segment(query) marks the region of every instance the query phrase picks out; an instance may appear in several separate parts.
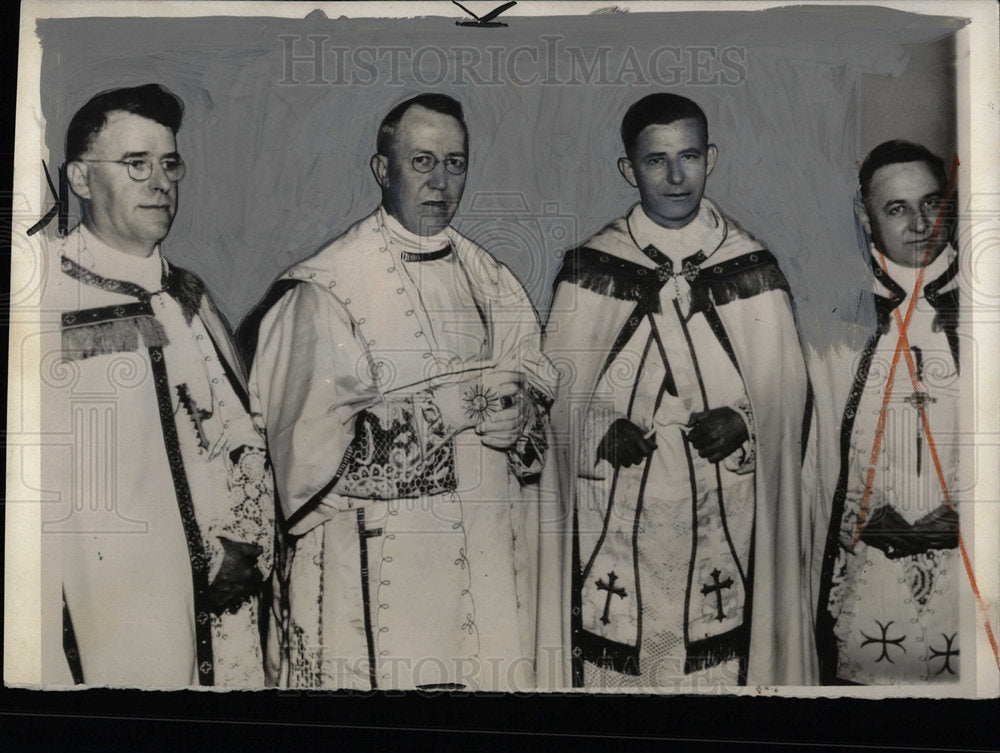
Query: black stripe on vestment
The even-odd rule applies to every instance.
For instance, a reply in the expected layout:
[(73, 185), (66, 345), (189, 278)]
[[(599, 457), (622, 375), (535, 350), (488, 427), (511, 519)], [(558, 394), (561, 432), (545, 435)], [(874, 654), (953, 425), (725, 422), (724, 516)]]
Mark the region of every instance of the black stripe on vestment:
[[(250, 404), (249, 395), (243, 385), (242, 381), (236, 374), (226, 358), (223, 356), (216, 340), (212, 333), (210, 328), (206, 326), (204, 330), (208, 333), (209, 339), (215, 351), (217, 359), (221, 362), (226, 377), (246, 412), (250, 414)], [(239, 357), (239, 351), (237, 350), (237, 357)]]
[[(858, 408), (866, 386), (872, 362), (880, 340), (890, 330), (892, 313), (905, 299), (907, 292), (883, 270), (876, 260), (872, 259), (872, 268), (875, 278), (890, 292), (889, 296), (875, 295), (878, 326), (863, 350), (842, 418), (840, 436), (840, 468), (832, 504), (830, 523), (825, 544), (817, 606), (815, 638), (820, 670), (820, 683), (827, 685), (841, 684), (836, 675), (838, 656), (837, 640), (834, 631), (836, 619), (828, 608), (835, 567), (840, 553), (840, 533), (846, 500), (850, 459), (850, 445)], [(937, 290), (957, 274), (957, 264), (952, 264), (942, 276), (925, 287), (925, 292), (932, 287), (931, 295), (938, 297)], [(957, 340), (954, 354), (957, 363)]]
[[(640, 482), (634, 519), (631, 544), (632, 546), (636, 611), (637, 615), (636, 642), (637, 651), (641, 646), (643, 618), (640, 577), (638, 557), (638, 537), (642, 510), (646, 486), (651, 468), (652, 452), (644, 460), (643, 474)], [(655, 416), (662, 402), (663, 394), (669, 394), (676, 397), (677, 391), (671, 369), (661, 342), (657, 333), (657, 345), (661, 352), (665, 372), (655, 400), (652, 415)], [(652, 314), (648, 314), (651, 331), (655, 333), (656, 329)], [(641, 673), (641, 666), (637, 668)]]
[[(209, 560), (205, 551), (184, 466), (180, 443), (174, 419), (169, 380), (162, 345), (150, 345), (148, 349), (165, 449), (188, 551), (192, 577), (197, 670), (199, 686), (214, 685), (214, 659), (212, 643), (212, 617), (209, 605)], [(151, 315), (150, 293), (137, 284), (102, 277), (63, 257), (60, 262), (62, 271), (85, 284), (139, 299), (139, 303), (105, 307), (82, 312), (69, 312), (69, 316), (89, 318), (88, 324), (96, 323), (95, 317), (121, 318)], [(168, 265), (168, 274), (165, 280), (168, 293), (177, 299), (188, 323), (195, 314), (204, 289), (199, 279), (185, 270)], [(71, 327), (78, 323), (76, 319), (63, 315), (63, 327)]]
[[(583, 569), (581, 579), (586, 580), (590, 573), (594, 562), (606, 538), (613, 508), (620, 470), (620, 466), (615, 466), (601, 532), (600, 536), (586, 565)], [(641, 360), (638, 366), (629, 401), (629, 417), (631, 414), (631, 410), (637, 391), (642, 369), (646, 362), (650, 349), (655, 328), (652, 328), (645, 344)]]
[[(638, 503), (634, 514), (632, 537), (633, 566), (636, 608), (638, 621), (635, 645), (624, 644), (589, 632), (582, 628), (581, 592), (583, 582), (589, 574), (594, 560), (606, 536), (618, 475), (620, 469), (616, 468), (601, 536), (594, 550), (585, 572), (578, 568), (574, 569), (571, 624), (574, 644), (572, 664), (574, 686), (581, 687), (583, 683), (583, 661), (587, 660), (600, 667), (628, 675), (640, 675), (640, 650), (642, 631), (642, 603), (639, 576), (637, 539), (641, 517), (642, 501), (650, 469), (651, 457), (644, 459), (643, 473), (638, 494)], [(651, 314), (647, 314), (650, 321), (650, 335), (644, 348), (642, 361), (638, 368), (630, 402), (629, 414), (643, 367), (647, 360), (651, 342), (655, 342), (664, 366), (664, 376), (655, 402), (654, 415), (662, 400), (664, 393), (676, 396), (676, 387), (663, 344), (660, 340)], [(579, 528), (577, 515), (574, 509), (574, 529), (573, 550), (574, 564), (579, 563)]]
[[(719, 315), (715, 305), (710, 302), (702, 311), (710, 328), (729, 358), (737, 372), (742, 377), (742, 373), (736, 357), (734, 349)], [(694, 310), (692, 309), (688, 316), (693, 316)]]
[(368, 538), (382, 535), (382, 529), (367, 529), (365, 523), (365, 513), (364, 508), (359, 508), (356, 513), (359, 542), (360, 569), (365, 633), (369, 666), (369, 682), (373, 690), (378, 688), (375, 640), (372, 620), (369, 575)]
[(870, 339), (863, 353), (848, 399), (841, 425), (840, 446), (841, 465), (832, 505), (829, 529), (825, 546), (817, 605), (816, 628), (815, 636), (820, 672), (820, 683), (825, 684), (834, 684), (836, 679), (837, 643), (834, 631), (836, 620), (830, 612), (827, 605), (832, 585), (833, 571), (840, 549), (839, 537), (847, 492), (851, 437), (858, 407), (864, 391), (874, 354), (883, 333), (877, 331)]
[(165, 447), (190, 559), (193, 585), (197, 668), (200, 686), (214, 685), (214, 663), (212, 643), (212, 617), (208, 604), (209, 578), (209, 562), (204, 548), (184, 467), (180, 444), (174, 419), (170, 391), (170, 386), (162, 348), (150, 346), (149, 351)]
[(639, 302), (629, 316), (616, 338), (594, 383), (596, 385), (635, 333), (644, 316), (650, 310), (641, 302)]
[(289, 531), (315, 509), (334, 488), (353, 458), (355, 445), (351, 444), (347, 448), (339, 466), (333, 477), (305, 503), (289, 516), (286, 522), (286, 527)]
[(272, 284), (262, 299), (245, 317), (236, 330), (235, 339), (244, 363), (249, 370), (252, 366), (257, 346), (260, 326), (263, 318), (285, 295), (296, 286), (305, 281), (294, 279), (280, 279)]
[(148, 301), (150, 293), (140, 286), (134, 283), (106, 278), (96, 274), (65, 257), (61, 257), (61, 270), (71, 277), (85, 284), (108, 291), (125, 295)]
[(959, 356), (959, 342), (957, 330), (959, 322), (959, 289), (956, 287), (943, 293), (935, 294), (933, 298), (925, 292), (925, 296), (934, 308), (936, 313), (936, 322), (945, 333), (957, 372), (960, 372), (961, 366)]
[(954, 278), (957, 274), (959, 270), (958, 259), (957, 254), (944, 273), (936, 279), (928, 283), (924, 288), (925, 295), (929, 298), (939, 295), (938, 291)]
[(400, 251), (399, 255), (401, 260), (405, 262), (412, 262), (435, 261), (446, 257), (450, 255), (452, 251), (452, 246), (448, 243), (444, 248), (434, 251), (422, 253), (415, 253), (404, 251)]
[(749, 560), (747, 572), (747, 586), (744, 599), (744, 623), (746, 627), (746, 644), (744, 652), (739, 656), (738, 679), (738, 684), (744, 687), (747, 683), (750, 647), (751, 627), (753, 613), (754, 581), (756, 541), (756, 516), (755, 514), (750, 534)]
[[(691, 545), (688, 571), (684, 602), (683, 637), (686, 656), (690, 640), (689, 628), (690, 620), (690, 595), (693, 583), (693, 576), (695, 564), (694, 555), (697, 550), (697, 536), (698, 532), (697, 517), (697, 502), (698, 490), (691, 448), (687, 436), (682, 433), (682, 438), (688, 470), (691, 489)], [(687, 665), (687, 657), (684, 664)]]
[(571, 613), (570, 617), (571, 627), (571, 681), (572, 687), (583, 687), (583, 642), (585, 637), (582, 630), (582, 602), (581, 598), (582, 582), (582, 573), (579, 539), (579, 522), (577, 508), (574, 503), (572, 520), (571, 571)]
[(153, 310), (147, 298), (136, 303), (119, 304), (87, 309), (64, 312), (61, 316), (61, 323), (64, 328), (96, 324), (111, 321), (134, 318), (144, 316), (153, 316)]
[[(749, 634), (750, 617), (744, 607), (743, 622), (731, 631), (690, 643), (687, 628), (697, 542), (698, 521), (697, 516), (697, 488), (691, 451), (687, 436), (683, 437), (692, 483), (692, 548), (690, 558), (689, 573), (685, 603), (685, 674), (716, 665), (736, 656), (740, 656), (748, 651), (748, 641), (742, 638), (743, 633)], [(744, 595), (750, 589), (744, 569), (728, 528), (725, 511), (725, 503), (719, 463), (715, 463), (716, 493), (721, 525), (728, 545), (744, 587)], [(703, 402), (703, 410), (709, 410), (709, 403), (698, 359), (687, 324), (680, 310), (679, 302), (674, 298), (673, 305), (688, 347)]]
[[(691, 593), (697, 546), (698, 527), (697, 522), (697, 502), (698, 492), (691, 447), (687, 437), (682, 436), (691, 484), (692, 524), (692, 539), (684, 606), (683, 634), (685, 649), (684, 673), (688, 674), (717, 665), (733, 658), (739, 659), (740, 665), (738, 685), (746, 685), (746, 666), (749, 652), (750, 620), (749, 605), (753, 586), (744, 578), (745, 592), (743, 622), (730, 631), (692, 642), (689, 635)], [(739, 567), (739, 558), (733, 550), (734, 559)], [(752, 554), (750, 566), (752, 572)]]
[[(746, 589), (747, 583), (745, 572), (731, 537), (726, 519), (724, 496), (721, 481), (721, 473), (718, 462), (714, 464), (716, 480), (717, 498), (722, 528), (744, 586)], [(703, 402), (703, 410), (709, 410), (709, 403), (698, 359), (687, 324), (680, 310), (679, 303), (675, 298), (673, 305), (688, 347)], [(728, 338), (722, 330), (723, 336), (728, 344)], [(696, 519), (694, 523), (697, 528)], [(739, 369), (737, 365), (737, 373)]]

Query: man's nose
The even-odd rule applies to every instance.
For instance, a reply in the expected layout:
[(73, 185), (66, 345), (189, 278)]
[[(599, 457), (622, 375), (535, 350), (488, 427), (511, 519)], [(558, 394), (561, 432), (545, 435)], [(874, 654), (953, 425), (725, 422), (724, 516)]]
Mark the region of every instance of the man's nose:
[(158, 163), (154, 163), (152, 167), (152, 172), (148, 182), (149, 187), (153, 190), (159, 190), (165, 192), (169, 191), (172, 184), (168, 178), (164, 167)]
[(683, 171), (679, 165), (671, 162), (667, 162), (666, 169), (666, 177), (668, 182), (672, 185), (678, 185), (684, 182), (684, 177)]
[(911, 228), (914, 232), (920, 234), (924, 233), (933, 225), (934, 219), (928, 210), (922, 208), (912, 215)]
[(433, 169), (428, 174), (428, 186), (435, 189), (443, 190), (447, 187), (449, 175), (445, 169), (443, 161), (437, 163)]

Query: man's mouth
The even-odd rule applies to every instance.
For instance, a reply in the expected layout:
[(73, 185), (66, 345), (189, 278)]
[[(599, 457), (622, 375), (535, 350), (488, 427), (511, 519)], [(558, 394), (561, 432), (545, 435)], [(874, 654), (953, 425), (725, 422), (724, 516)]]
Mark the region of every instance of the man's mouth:
[(672, 193), (664, 194), (668, 199), (678, 200), (687, 198), (691, 195), (690, 192), (683, 192), (679, 193)]
[(422, 203), (422, 205), (431, 207), (439, 209), (445, 209), (451, 206), (452, 202), (441, 200), (430, 200)]
[(171, 205), (164, 204), (159, 205), (140, 205), (140, 208), (145, 209), (154, 209), (169, 210)]

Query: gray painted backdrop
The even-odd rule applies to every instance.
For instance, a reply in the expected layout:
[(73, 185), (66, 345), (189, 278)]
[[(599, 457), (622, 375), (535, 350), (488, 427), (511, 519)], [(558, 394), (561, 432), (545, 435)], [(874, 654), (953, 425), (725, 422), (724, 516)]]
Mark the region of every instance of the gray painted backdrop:
[(790, 280), (804, 337), (820, 349), (870, 326), (874, 313), (857, 299), (867, 274), (864, 241), (853, 215), (857, 166), (867, 149), (885, 138), (900, 136), (923, 141), (947, 158), (954, 148), (954, 106), (951, 36), (964, 20), (908, 14), (877, 7), (811, 7), (756, 11), (507, 18), (509, 29), (457, 28), (453, 18), (389, 19), (329, 19), (317, 11), (302, 19), (240, 18), (44, 20), (37, 27), (44, 49), (41, 98), (51, 162), (61, 163), (66, 125), (75, 110), (98, 91), (155, 80), (183, 97), (187, 113), (177, 141), (190, 170), (180, 188), (180, 209), (164, 248), (171, 259), (202, 276), (230, 322), (237, 323), (283, 268), (308, 255), (377, 205), (378, 194), (368, 166), (378, 121), (392, 105), (419, 91), (445, 91), (463, 102), (471, 135), (471, 171), (456, 225), (513, 268), (544, 316), (561, 251), (584, 240), (638, 199), (617, 172), (620, 119), (630, 104), (651, 91), (670, 90), (691, 97), (704, 107), (721, 157), (708, 183), (708, 195), (771, 248)]

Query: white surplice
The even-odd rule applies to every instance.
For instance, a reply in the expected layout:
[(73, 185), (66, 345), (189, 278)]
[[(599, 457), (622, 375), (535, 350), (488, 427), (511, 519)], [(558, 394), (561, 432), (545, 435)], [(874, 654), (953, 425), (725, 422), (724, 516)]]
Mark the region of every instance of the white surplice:
[[(285, 581), (278, 584), (280, 604), (274, 630), (278, 683), (292, 686), (366, 689), (435, 686), (474, 689), (524, 690), (535, 688), (540, 565), (538, 476), (545, 460), (544, 415), (555, 389), (555, 374), (539, 351), (539, 326), (529, 300), (508, 270), (450, 228), (432, 239), (412, 235), (381, 209), (283, 276), (293, 284), (260, 321), (250, 390), (265, 419), (283, 511), (290, 531)], [(472, 428), (455, 429), (479, 408), (467, 399), (466, 390), (478, 391), (486, 411), (500, 408), (496, 396), (482, 386), (481, 375), (498, 371), (520, 371), (534, 400), (531, 430), (510, 453), (486, 447)], [(548, 600), (555, 619), (558, 600)], [(551, 650), (558, 639), (543, 640)]]
[[(626, 686), (653, 690), (724, 689), (746, 682), (792, 684), (808, 683), (815, 668), (804, 603), (800, 482), (806, 379), (785, 280), (772, 255), (706, 198), (697, 217), (682, 229), (659, 228), (637, 206), (627, 217), (614, 221), (564, 259), (547, 328), (545, 352), (553, 359), (574, 361), (572, 381), (563, 382), (552, 418), (557, 436), (569, 439), (559, 450), (562, 493), (574, 503), (575, 560), (572, 564), (574, 682), (593, 688)], [(721, 463), (709, 464), (687, 443), (685, 427), (693, 412), (731, 407), (745, 421), (750, 439)], [(624, 417), (645, 429), (657, 444), (652, 454), (637, 466), (614, 469), (594, 453), (613, 421)]]
[(264, 677), (255, 599), (244, 603), (236, 613), (209, 614), (205, 587), (216, 576), (224, 554), (219, 537), (260, 547), (257, 564), (263, 576), (269, 575), (273, 540), (273, 483), (261, 433), (250, 418), (241, 367), (225, 326), (196, 277), (163, 261), (158, 248), (147, 259), (116, 251), (81, 225), (55, 246), (42, 310), (59, 314), (59, 325), (44, 327), (42, 361), (42, 424), (48, 438), (42, 454), (43, 500), (43, 681), (47, 683), (156, 687), (214, 686), (261, 687)]
[[(845, 412), (843, 431), (849, 433), (847, 452), (842, 458), (841, 485), (834, 502), (821, 609), (832, 623), (832, 635), (819, 646), (829, 642), (828, 672), (838, 680), (861, 684), (956, 682), (959, 672), (959, 588), (964, 569), (958, 549), (934, 549), (895, 559), (857, 539), (859, 515), (869, 519), (889, 505), (912, 525), (949, 500), (957, 511), (959, 400), (957, 339), (942, 301), (957, 294), (957, 254), (949, 247), (922, 271), (922, 281), (893, 376), (888, 402), (883, 409), (893, 359), (900, 342), (900, 325), (912, 302), (920, 269), (901, 266), (880, 255), (876, 258), (876, 289), (884, 324), (862, 356)], [(869, 472), (878, 426), (884, 413), (874, 473)], [(927, 421), (925, 427), (920, 411), (921, 404)]]

